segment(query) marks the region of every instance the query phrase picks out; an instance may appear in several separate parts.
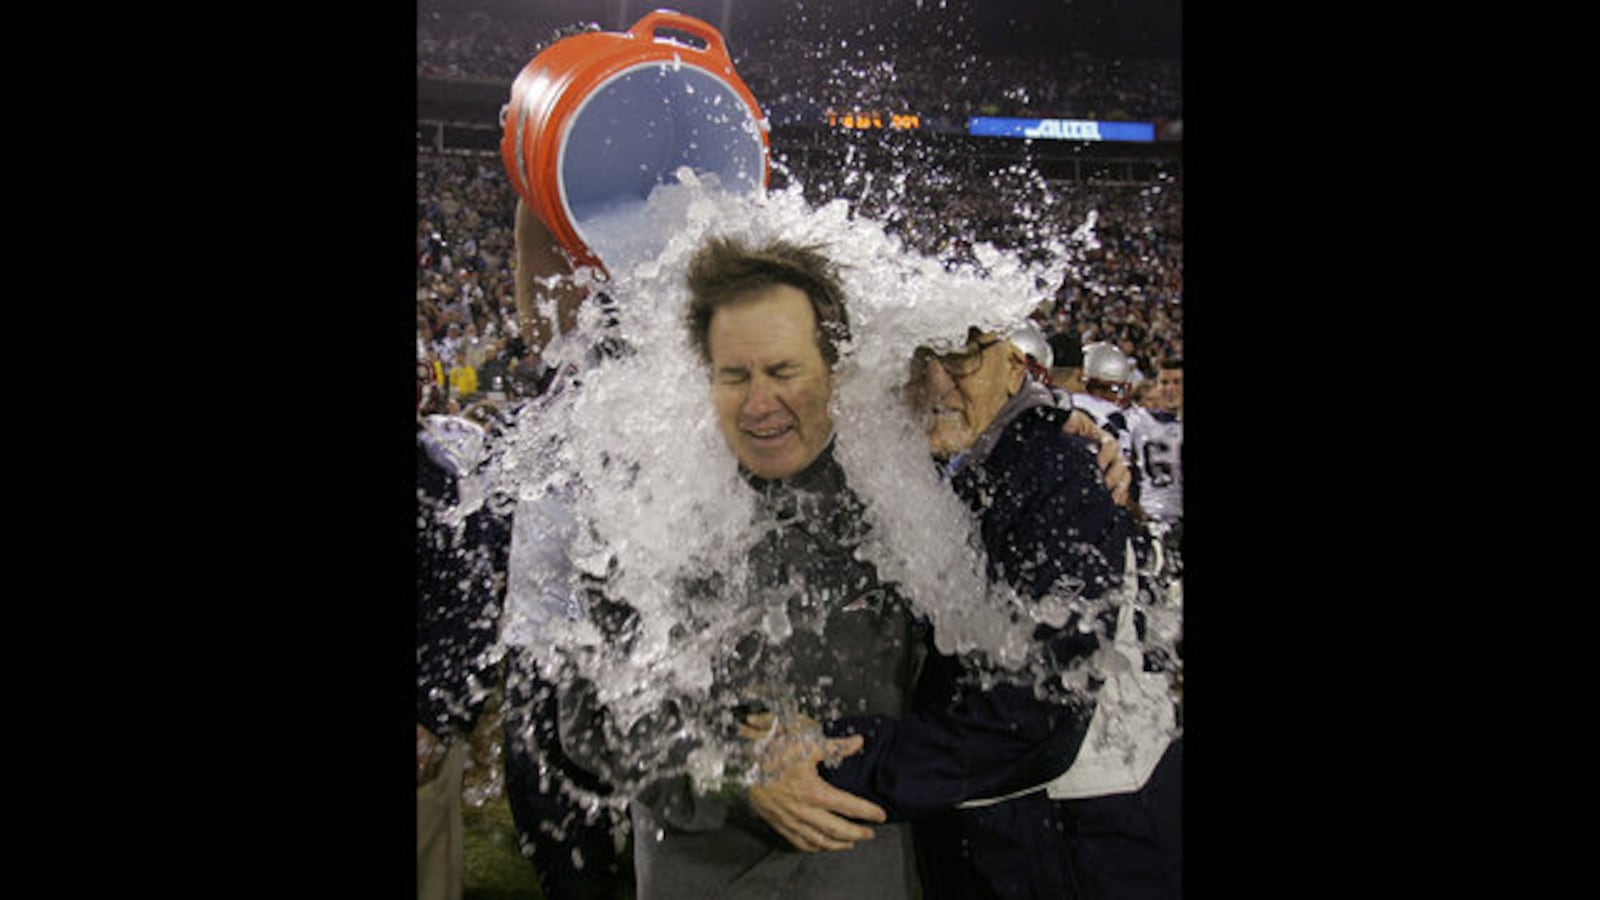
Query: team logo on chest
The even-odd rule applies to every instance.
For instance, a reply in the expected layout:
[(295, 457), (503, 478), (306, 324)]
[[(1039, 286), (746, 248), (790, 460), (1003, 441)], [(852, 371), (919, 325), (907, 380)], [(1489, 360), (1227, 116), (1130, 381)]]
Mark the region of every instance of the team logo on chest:
[(876, 611), (882, 610), (887, 592), (881, 587), (876, 587), (856, 597), (843, 605), (840, 611), (847, 612), (853, 612), (865, 610)]

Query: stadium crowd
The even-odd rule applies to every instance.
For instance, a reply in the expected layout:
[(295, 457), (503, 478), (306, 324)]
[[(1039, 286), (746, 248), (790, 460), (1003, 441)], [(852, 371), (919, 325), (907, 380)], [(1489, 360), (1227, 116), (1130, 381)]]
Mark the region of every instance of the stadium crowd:
[[(984, 184), (958, 191), (910, 192), (891, 202), (874, 193), (864, 213), (892, 219), (893, 229), (919, 250), (958, 262), (974, 240), (1006, 250), (1025, 251), (1031, 235), (1069, 233), (1095, 212), (1094, 240), (1064, 265), (1064, 280), (1039, 325), (1048, 333), (1076, 334), (1079, 344), (1109, 339), (1135, 360), (1140, 376), (1153, 376), (1159, 359), (1182, 356), (1183, 243), (1181, 186), (1173, 184), (1066, 184), (1041, 202), (1026, 185)], [(418, 152), (417, 303), (419, 349), (441, 390), (433, 411), (462, 410), (479, 399), (537, 394), (542, 373), (532, 366), (518, 333), (512, 268), (515, 197), (498, 156)], [(807, 172), (793, 173), (804, 184)]]
[[(1044, 329), (1117, 342), (1147, 376), (1163, 356), (1182, 356), (1182, 184), (1041, 186), (923, 171), (908, 188), (890, 193), (871, 189), (870, 172), (847, 185), (815, 159), (788, 163), (816, 201), (842, 196), (921, 253), (961, 261), (978, 242), (1028, 255), (1051, 237), (1072, 231), (1094, 210), (1096, 239), (1071, 262)], [(1148, 120), (1181, 120), (1181, 87), (1176, 60), (1101, 59), (1079, 50), (1046, 58), (973, 56), (948, 47), (922, 48), (915, 54), (882, 54), (858, 41), (855, 47), (789, 35), (759, 35), (733, 48), (735, 66), (774, 122), (821, 123), (832, 109), (917, 110), (926, 127), (959, 126), (969, 114)], [(538, 374), (521, 365), (527, 357), (516, 329), (510, 256), (515, 198), (496, 157), (418, 152), (418, 334), (446, 396), (468, 404), (480, 394), (537, 391)], [(547, 23), (435, 2), (419, 4), (417, 23), (419, 76), (509, 81), (558, 33)]]

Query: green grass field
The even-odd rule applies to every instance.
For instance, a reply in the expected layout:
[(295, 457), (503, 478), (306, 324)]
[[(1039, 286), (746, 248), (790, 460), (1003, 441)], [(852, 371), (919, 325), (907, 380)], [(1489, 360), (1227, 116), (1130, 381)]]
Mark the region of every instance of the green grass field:
[[(498, 705), (498, 696), (492, 696), (473, 736), (471, 757), (464, 778), (463, 816), (465, 828), (463, 900), (543, 900), (533, 863), (520, 852), (515, 826), (504, 791), (501, 746), (502, 725)], [(624, 883), (619, 900), (633, 900), (632, 885)]]
[(505, 795), (501, 753), (502, 731), (498, 690), (489, 699), (472, 738), (472, 751), (464, 777), (463, 817), (465, 828), (463, 900), (543, 900), (533, 863), (520, 853), (514, 821)]
[(465, 848), (464, 900), (542, 900), (543, 896), (531, 861), (521, 855), (511, 814), (505, 797), (501, 795), (476, 806), (469, 802), (464, 804)]

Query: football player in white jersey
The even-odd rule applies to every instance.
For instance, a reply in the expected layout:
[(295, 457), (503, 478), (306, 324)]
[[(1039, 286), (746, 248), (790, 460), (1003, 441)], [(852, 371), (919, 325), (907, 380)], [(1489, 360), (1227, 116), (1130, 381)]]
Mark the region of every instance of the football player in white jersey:
[(1042, 383), (1049, 385), (1049, 375), (1053, 362), (1053, 352), (1047, 339), (1039, 327), (1030, 321), (1009, 333), (1008, 339), (1024, 353), (1024, 365), (1029, 374)]
[[(1131, 504), (1136, 517), (1139, 513), (1136, 500), (1131, 493), (1135, 477), (1132, 471), (1132, 459), (1122, 449), (1122, 445), (1111, 432), (1101, 426), (1099, 421), (1082, 410), (1068, 417), (1064, 430), (1098, 441), (1102, 447), (1097, 459), (1116, 504), (1123, 505)], [(1037, 326), (1029, 322), (1010, 332), (1007, 339), (1024, 354), (1027, 377), (1038, 382), (1050, 391), (1057, 407), (1070, 410), (1075, 408), (1067, 391), (1053, 383), (1051, 376), (1055, 360), (1051, 343)]]
[[(1051, 392), (1056, 407), (1070, 410), (1074, 408), (1068, 396), (1069, 391), (1056, 382), (1054, 378), (1056, 360), (1053, 344), (1035, 324), (1029, 322), (1011, 332), (1007, 338), (1024, 354), (1026, 371), (1031, 378), (1043, 385)], [(1131, 461), (1126, 461), (1127, 465), (1131, 466)]]
[[(1181, 518), (1181, 483), (1180, 476), (1181, 428), (1175, 416), (1164, 411), (1174, 396), (1181, 406), (1181, 362), (1161, 372), (1168, 382), (1175, 381), (1176, 395), (1159, 380), (1151, 392), (1161, 411), (1157, 413), (1132, 403), (1134, 365), (1131, 359), (1112, 343), (1098, 342), (1084, 346), (1083, 376), (1086, 392), (1069, 395), (1073, 408), (1088, 412), (1104, 430), (1114, 435), (1134, 475), (1131, 494), (1140, 511), (1132, 540), (1137, 564), (1140, 611), (1136, 618), (1140, 640), (1153, 639), (1147, 650), (1147, 665), (1170, 668), (1181, 648), (1181, 566), (1177, 552), (1180, 520), (1152, 516), (1151, 508), (1171, 511)], [(1152, 624), (1146, 610), (1157, 616)], [(1146, 492), (1156, 494), (1147, 501)]]
[(1094, 342), (1084, 347), (1082, 374), (1084, 391), (1067, 395), (1071, 408), (1082, 410), (1091, 416), (1098, 425), (1116, 438), (1130, 466), (1135, 463), (1128, 425), (1127, 413), (1132, 391), (1133, 362), (1116, 346), (1108, 342)]
[(1131, 460), (1137, 469), (1140, 482), (1140, 505), (1146, 516), (1171, 526), (1182, 521), (1182, 476), (1181, 461), (1182, 439), (1182, 359), (1170, 358), (1161, 362), (1157, 378), (1144, 406), (1136, 407), (1128, 419), (1135, 457)]
[(1181, 545), (1183, 514), (1182, 487), (1182, 446), (1183, 442), (1182, 411), (1183, 393), (1182, 360), (1176, 357), (1164, 359), (1159, 366), (1159, 373), (1145, 405), (1129, 420), (1135, 455), (1131, 464), (1136, 469), (1137, 499), (1148, 529), (1159, 545), (1163, 557), (1159, 566), (1161, 582), (1169, 587), (1178, 584), (1182, 574)]

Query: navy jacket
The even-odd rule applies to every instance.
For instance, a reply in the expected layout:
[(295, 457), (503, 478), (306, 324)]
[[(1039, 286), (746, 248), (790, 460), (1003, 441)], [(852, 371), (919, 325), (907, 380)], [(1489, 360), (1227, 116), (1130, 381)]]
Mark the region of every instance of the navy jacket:
[[(1039, 700), (1030, 682), (978, 688), (969, 677), (981, 663), (931, 652), (918, 683), (916, 713), (905, 718), (849, 717), (829, 724), (830, 734), (862, 733), (867, 737), (864, 751), (823, 772), (831, 784), (876, 802), (896, 817), (913, 818), (948, 809), (965, 800), (998, 796), (1042, 784), (1071, 766), (1093, 709), (1068, 697)], [(990, 578), (1005, 580), (1026, 597), (1040, 598), (1063, 577), (1082, 581), (1081, 597), (1092, 600), (1120, 583), (1129, 524), (1127, 512), (1115, 506), (1101, 479), (1092, 441), (1060, 433), (1067, 411), (1040, 404), (1028, 407), (1007, 425), (985, 460), (962, 467), (951, 481), (954, 489), (980, 516)], [(1098, 645), (1094, 633), (1080, 633), (1076, 614), (1060, 630), (1041, 626), (1034, 635), (1058, 663), (1065, 666), (1090, 655)]]
[(496, 574), (504, 572), (509, 542), (508, 524), (485, 505), (456, 526), (449, 514), (459, 501), (458, 474), (435, 444), (430, 450), (431, 435), (418, 429), (418, 525), (416, 535), (417, 665), (417, 721), (441, 738), (471, 732), (486, 700), (482, 690), (491, 686), (496, 671), (481, 660), (495, 638), (501, 601)]
[[(618, 734), (607, 709), (597, 705), (594, 684), (575, 677), (561, 701), (562, 730), (573, 760), (617, 785), (647, 785), (655, 772), (680, 767), (701, 740), (682, 725), (687, 717), (725, 720), (732, 734), (733, 714), (767, 707), (771, 681), (787, 691), (799, 710), (820, 721), (849, 712), (894, 715), (909, 711), (918, 645), (912, 615), (894, 584), (881, 581), (874, 566), (856, 555), (866, 532), (859, 501), (848, 486), (830, 444), (806, 470), (783, 482), (748, 477), (769, 527), (748, 553), (756, 591), (771, 603), (785, 606), (793, 633), (777, 642), (756, 631), (746, 635), (714, 662), (716, 685), (705, 709), (687, 710), (671, 699), (635, 725), (630, 735)], [(589, 599), (591, 612), (612, 641), (629, 642), (635, 621), (626, 602), (606, 597), (603, 588)], [(670, 803), (658, 789), (648, 793), (665, 818), (681, 827), (698, 827), (669, 809), (682, 801), (675, 789)], [(681, 584), (686, 596), (717, 594), (717, 572)], [(721, 822), (720, 810), (710, 820)]]

